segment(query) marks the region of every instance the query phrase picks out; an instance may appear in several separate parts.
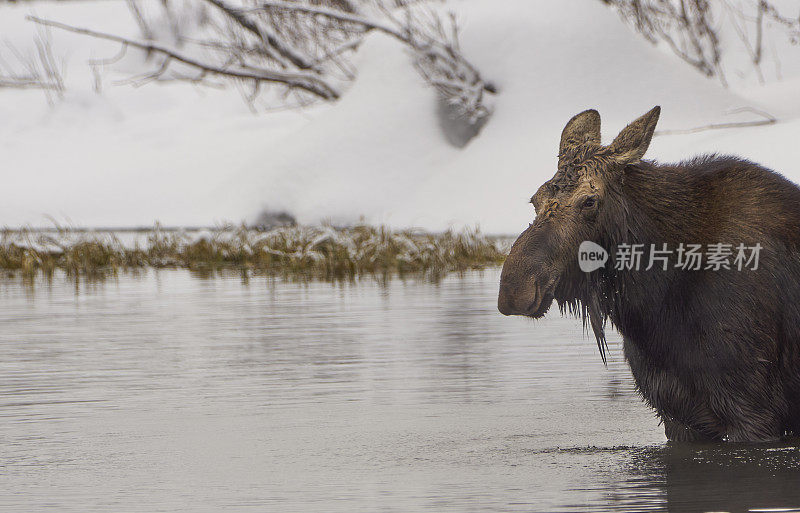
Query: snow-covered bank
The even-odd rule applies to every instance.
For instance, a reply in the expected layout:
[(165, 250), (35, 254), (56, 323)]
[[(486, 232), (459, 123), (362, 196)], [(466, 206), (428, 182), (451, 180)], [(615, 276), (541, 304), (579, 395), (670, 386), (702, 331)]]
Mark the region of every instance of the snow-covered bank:
[[(467, 0), (454, 4), (464, 25), (462, 50), (500, 90), (495, 113), (483, 132), (464, 149), (449, 147), (437, 123), (434, 92), (424, 86), (399, 44), (376, 34), (358, 51), (359, 77), (339, 103), (306, 110), (253, 115), (235, 92), (203, 88), (181, 83), (112, 86), (113, 81), (129, 75), (137, 61), (129, 58), (120, 69), (106, 70), (102, 94), (94, 94), (87, 59), (114, 55), (118, 46), (67, 33), (52, 32), (55, 52), (68, 58), (68, 95), (50, 109), (39, 91), (0, 90), (0, 165), (7, 185), (0, 193), (0, 225), (47, 224), (46, 214), (76, 225), (150, 225), (155, 219), (170, 225), (200, 225), (254, 218), (262, 208), (291, 211), (301, 222), (370, 220), (398, 227), (414, 226), (437, 230), (453, 225), (480, 225), (485, 232), (517, 233), (533, 215), (527, 199), (555, 170), (557, 143), (563, 123), (575, 113), (592, 106), (602, 113), (606, 141), (628, 122), (658, 103), (663, 108), (659, 129), (678, 129), (734, 120), (754, 119), (753, 113), (728, 114), (741, 107), (759, 107), (781, 118), (778, 125), (656, 137), (647, 156), (653, 159), (676, 160), (707, 152), (735, 153), (753, 159), (800, 181), (799, 151), (793, 143), (800, 130), (799, 76), (763, 88), (726, 90), (716, 81), (704, 78), (672, 54), (646, 43), (598, 0), (565, 0), (558, 2), (504, 1), (502, 9), (488, 0)], [(23, 20), (29, 11), (73, 24), (136, 36), (136, 27), (123, 2), (71, 2), (67, 4), (40, 3), (0, 7), (0, 37), (22, 48), (30, 43), (36, 28)]]
[(318, 278), (335, 280), (352, 279), (362, 275), (388, 276), (408, 274), (437, 279), (449, 273), (499, 266), (508, 250), (508, 241), (471, 231), (430, 234), (358, 225), (346, 228), (295, 226), (279, 227), (265, 232), (231, 227), (212, 230), (163, 230), (157, 227), (152, 230), (138, 232), (78, 231), (63, 229), (56, 232), (4, 231), (0, 240), (0, 265), (5, 273), (33, 277), (41, 273), (50, 276), (58, 269), (72, 276), (105, 277), (127, 270), (183, 268), (209, 273), (220, 271), (277, 276), (293, 276), (303, 279)]

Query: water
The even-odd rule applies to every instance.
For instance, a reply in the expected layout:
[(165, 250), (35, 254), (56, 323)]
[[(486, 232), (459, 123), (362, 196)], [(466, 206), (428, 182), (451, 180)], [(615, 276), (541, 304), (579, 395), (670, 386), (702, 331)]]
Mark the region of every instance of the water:
[(278, 512), (441, 511), (744, 511), (768, 508), (800, 508), (800, 454), (791, 444), (693, 446), (668, 444), (652, 413), (638, 400), (616, 337), (611, 338), (610, 364), (604, 369), (593, 341), (585, 337), (578, 320), (559, 318), (556, 311), (543, 321), (501, 317), (495, 310), (497, 270), (450, 277), (438, 284), (409, 279), (382, 284), (370, 279), (347, 285), (289, 283), (261, 278), (197, 278), (184, 271), (162, 271), (86, 285), (60, 278), (31, 285), (12, 279), (0, 280), (0, 509), (8, 511), (274, 511)]

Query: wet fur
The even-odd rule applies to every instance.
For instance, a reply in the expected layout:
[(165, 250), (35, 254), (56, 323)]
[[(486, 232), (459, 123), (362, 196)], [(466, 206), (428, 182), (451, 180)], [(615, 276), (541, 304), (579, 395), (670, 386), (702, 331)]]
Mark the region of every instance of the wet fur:
[[(669, 440), (765, 441), (789, 434), (800, 435), (800, 189), (780, 175), (751, 162), (734, 157), (705, 156), (672, 166), (641, 160), (648, 147), (661, 111), (658, 106), (625, 127), (608, 147), (600, 141), (600, 114), (591, 109), (574, 116), (565, 127), (560, 140), (558, 170), (531, 198), (537, 217), (515, 242), (503, 267), (497, 306), (503, 314), (541, 317), (555, 298), (562, 312), (580, 315), (593, 332), (605, 362), (605, 326), (610, 322), (623, 336), (624, 352), (641, 396), (659, 414)], [(678, 244), (701, 244), (704, 251), (713, 243), (761, 245), (758, 270), (686, 270), (675, 267)], [(672, 250), (668, 269), (614, 270), (615, 252), (620, 243), (644, 245), (643, 265), (648, 262), (651, 244)], [(577, 259), (578, 246), (588, 239), (612, 252), (606, 266), (590, 273), (581, 272)]]
[(555, 298), (571, 298), (559, 302), (562, 309), (588, 317), (600, 345), (604, 340), (601, 326), (609, 319), (624, 338), (624, 351), (641, 395), (664, 421), (666, 434), (671, 440), (770, 440), (789, 433), (800, 434), (800, 232), (800, 189), (784, 178), (751, 162), (733, 157), (707, 156), (677, 165), (658, 165), (647, 161), (627, 166), (614, 194), (607, 194), (609, 204), (598, 221), (610, 228), (599, 244), (611, 250), (620, 243), (667, 244), (672, 250), (680, 243), (761, 243), (759, 270), (684, 271), (672, 268), (665, 270), (615, 272), (612, 265), (588, 275), (575, 269), (561, 281)]

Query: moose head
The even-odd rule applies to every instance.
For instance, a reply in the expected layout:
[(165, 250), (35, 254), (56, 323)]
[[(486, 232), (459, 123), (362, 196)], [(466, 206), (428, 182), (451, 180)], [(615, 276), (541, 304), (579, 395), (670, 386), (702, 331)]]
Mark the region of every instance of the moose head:
[[(602, 146), (600, 115), (596, 110), (587, 110), (573, 117), (566, 125), (560, 138), (557, 173), (541, 186), (531, 199), (536, 215), (535, 219), (514, 243), (503, 267), (498, 300), (498, 310), (505, 315), (521, 315), (538, 318), (546, 313), (554, 300), (576, 308), (581, 303), (591, 312), (594, 299), (590, 275), (579, 270), (578, 251), (582, 241), (604, 242), (616, 239), (615, 235), (626, 232), (626, 201), (624, 194), (625, 169), (641, 160), (651, 141), (661, 110), (657, 106), (624, 128), (609, 146)], [(600, 344), (598, 332), (594, 324), (600, 321), (599, 311), (592, 322)]]

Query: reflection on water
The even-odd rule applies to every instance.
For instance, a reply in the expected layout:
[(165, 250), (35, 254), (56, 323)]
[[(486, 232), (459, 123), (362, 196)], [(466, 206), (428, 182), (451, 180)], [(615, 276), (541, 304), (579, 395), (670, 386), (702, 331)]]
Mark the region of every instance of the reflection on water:
[(665, 446), (645, 449), (633, 452), (629, 461), (630, 473), (647, 487), (660, 480), (666, 492), (666, 498), (671, 510), (688, 512), (701, 511), (753, 511), (758, 509), (776, 511), (800, 511), (800, 457), (794, 443), (766, 444), (753, 446), (743, 445), (713, 445), (697, 446), (686, 444), (669, 444)]
[(578, 321), (555, 317), (538, 322), (504, 317), (495, 312), (497, 270), (450, 277), (437, 284), (411, 280), (363, 281), (352, 284), (298, 283), (234, 277), (200, 280), (183, 271), (166, 271), (79, 285), (60, 278), (30, 286), (15, 280), (0, 281), (0, 445), (0, 509), (12, 511), (407, 511), (741, 511), (769, 508), (800, 508), (800, 455), (792, 445), (667, 445), (655, 418), (636, 396), (616, 338), (612, 340), (609, 367), (603, 367), (593, 342), (585, 337)]

